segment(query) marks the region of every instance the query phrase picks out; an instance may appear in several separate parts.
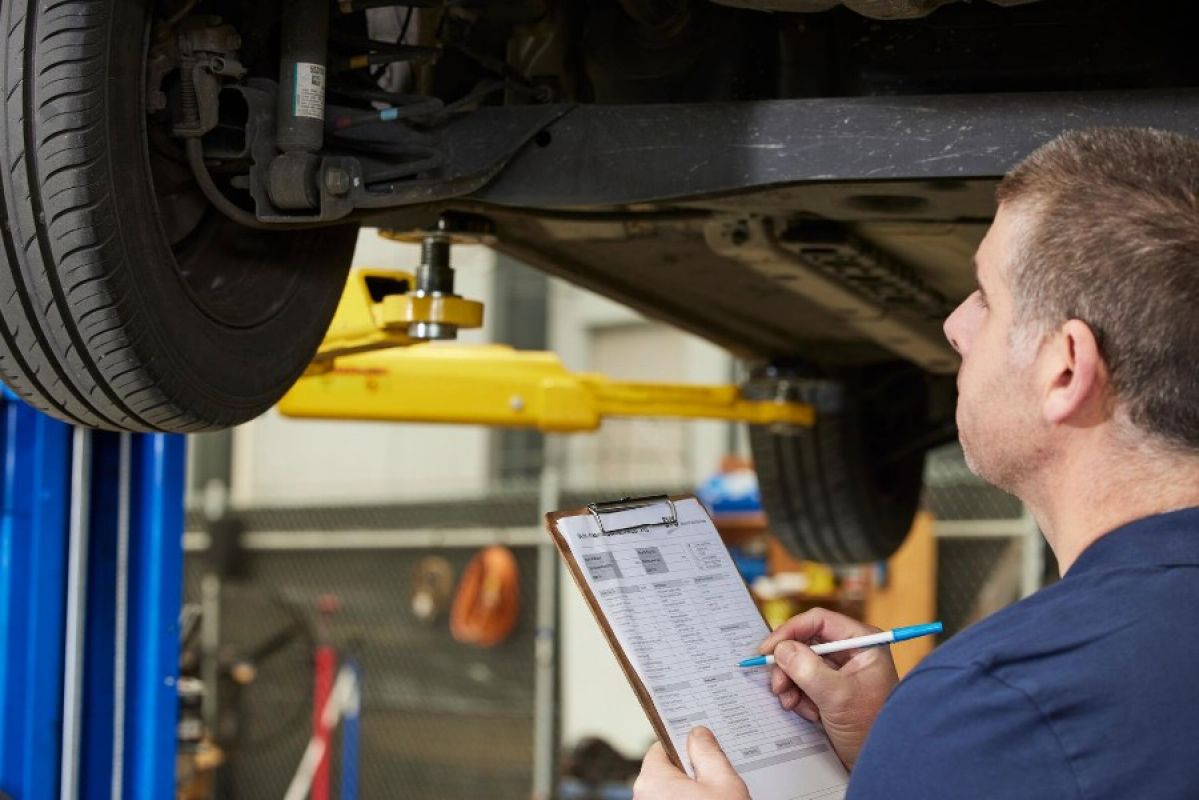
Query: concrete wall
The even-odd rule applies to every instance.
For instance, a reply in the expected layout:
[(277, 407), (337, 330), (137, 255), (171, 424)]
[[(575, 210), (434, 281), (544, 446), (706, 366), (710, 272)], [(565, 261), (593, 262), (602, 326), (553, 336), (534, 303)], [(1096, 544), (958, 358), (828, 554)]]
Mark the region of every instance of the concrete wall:
[[(550, 286), (550, 345), (570, 370), (598, 371), (614, 379), (690, 383), (728, 383), (734, 362), (727, 352), (703, 340), (647, 318), (626, 307), (557, 280)], [(627, 467), (630, 482), (664, 485), (675, 481), (691, 486), (711, 474), (728, 448), (730, 427), (722, 422), (617, 420), (592, 436), (573, 436), (568, 446), (571, 456), (566, 478), (568, 485), (621, 484), (621, 467)], [(623, 465), (611, 455), (622, 451), (630, 456)], [(628, 442), (638, 442), (636, 452), (630, 452)], [(646, 471), (656, 464), (658, 471)]]

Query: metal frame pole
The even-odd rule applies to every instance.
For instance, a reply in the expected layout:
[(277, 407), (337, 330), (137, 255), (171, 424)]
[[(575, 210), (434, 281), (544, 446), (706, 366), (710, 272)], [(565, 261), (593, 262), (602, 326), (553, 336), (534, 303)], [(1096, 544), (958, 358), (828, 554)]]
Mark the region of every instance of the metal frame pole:
[[(532, 799), (547, 800), (555, 795), (559, 733), (558, 728), (559, 713), (557, 676), (558, 660), (558, 587), (559, 561), (556, 550), (547, 533), (538, 544), (538, 572), (536, 596), (535, 668), (534, 677), (534, 755)], [(540, 508), (543, 513), (555, 510), (559, 507), (564, 442), (556, 435), (546, 434), (543, 445), (544, 459), (540, 487)]]
[(6, 391), (0, 403), (0, 449), (3, 455), (3, 470), (0, 479), (0, 748), (0, 790), (20, 800), (51, 800), (58, 795), (62, 719), (63, 637), (66, 621), (64, 586), (67, 578), (68, 503), (71, 456), (70, 428), (31, 409)]
[(19, 800), (160, 800), (174, 795), (179, 616), (182, 603), (185, 440), (179, 436), (105, 433), (73, 428), (35, 411), (6, 390), (0, 400), (0, 681), (0, 791)]
[(90, 474), (85, 589), (87, 616), (83, 622), (81, 730), (77, 763), (64, 766), (77, 769), (75, 780), (80, 800), (124, 800), (112, 796), (114, 760), (120, 749), (114, 739), (113, 723), (120, 700), (113, 694), (117, 684), (116, 669), (117, 599), (119, 578), (117, 560), (120, 508), (120, 454), (118, 434), (97, 431), (92, 434), (92, 461)]
[(88, 615), (84, 634), (83, 732), (78, 763), (80, 796), (88, 800), (160, 800), (174, 795), (179, 617), (182, 601), (182, 551), (185, 442), (181, 436), (93, 433), (87, 590)]
[(65, 662), (63, 681), (63, 724), (59, 800), (75, 800), (78, 796), (78, 770), (82, 724), (85, 623), (86, 617), (86, 589), (91, 461), (92, 457), (91, 442), (92, 431), (77, 427), (72, 434), (68, 560), (66, 579), (66, 628), (63, 643)]
[(91, 534), (87, 591), (89, 616), (84, 644), (84, 738), (80, 752), (80, 791), (86, 800), (161, 800), (175, 793), (175, 724), (177, 713), (176, 675), (179, 670), (179, 615), (182, 605), (183, 535), (183, 474), (185, 470), (185, 441), (176, 435), (95, 433), (91, 475)]
[(133, 593), (128, 623), (129, 707), (126, 719), (126, 747), (131, 756), (125, 762), (126, 797), (136, 800), (154, 800), (174, 796), (175, 761), (178, 702), (176, 685), (179, 665), (179, 622), (183, 593), (183, 547), (186, 444), (183, 436), (157, 434), (134, 436), (131, 536), (129, 571)]

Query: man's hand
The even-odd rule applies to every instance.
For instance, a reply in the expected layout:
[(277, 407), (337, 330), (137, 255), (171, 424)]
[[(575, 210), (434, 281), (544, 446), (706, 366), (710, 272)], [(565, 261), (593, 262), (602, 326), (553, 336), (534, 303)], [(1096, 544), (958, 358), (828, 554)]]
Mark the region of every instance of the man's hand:
[(641, 772), (633, 785), (633, 800), (750, 800), (747, 788), (728, 760), (711, 731), (702, 726), (691, 731), (687, 744), (688, 754), (697, 779), (692, 779), (672, 763), (660, 743), (655, 743), (644, 758)]
[(858, 757), (870, 728), (899, 678), (888, 647), (865, 648), (821, 656), (815, 655), (807, 645), (878, 633), (878, 629), (837, 613), (817, 608), (791, 618), (762, 643), (758, 652), (775, 655), (776, 663), (771, 676), (771, 687), (783, 708), (794, 711), (807, 720), (821, 723), (842, 762), (850, 769)]

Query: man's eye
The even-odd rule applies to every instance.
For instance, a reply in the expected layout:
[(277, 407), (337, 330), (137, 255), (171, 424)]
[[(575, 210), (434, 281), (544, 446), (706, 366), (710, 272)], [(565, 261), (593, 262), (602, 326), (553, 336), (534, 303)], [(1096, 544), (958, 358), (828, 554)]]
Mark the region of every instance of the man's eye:
[(985, 309), (989, 308), (989, 306), (986, 297), (980, 292), (975, 292), (975, 299), (977, 303), (981, 308)]

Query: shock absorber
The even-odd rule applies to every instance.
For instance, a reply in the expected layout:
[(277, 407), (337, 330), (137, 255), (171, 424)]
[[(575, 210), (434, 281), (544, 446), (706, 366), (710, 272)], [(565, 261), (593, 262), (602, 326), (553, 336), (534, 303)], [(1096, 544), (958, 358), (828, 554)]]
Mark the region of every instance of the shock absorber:
[(276, 143), (280, 154), (270, 164), (269, 189), (272, 202), (281, 209), (304, 210), (318, 208), (320, 201), (317, 179), (320, 164), (318, 154), (324, 144), (325, 106), (330, 9), (326, 0), (287, 0), (282, 18), (279, 93), (277, 100), (276, 125)]
[(329, 30), (329, 8), (326, 0), (288, 0), (282, 20), (280, 83), (277, 111), (277, 147), (283, 153), (316, 153), (323, 147), (327, 69), (326, 65)]

